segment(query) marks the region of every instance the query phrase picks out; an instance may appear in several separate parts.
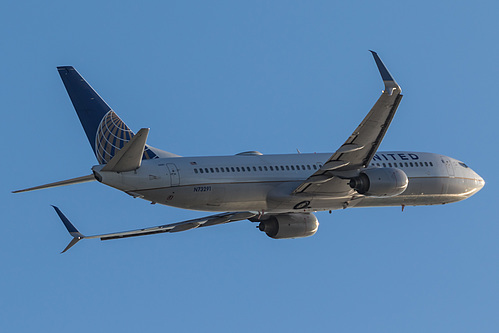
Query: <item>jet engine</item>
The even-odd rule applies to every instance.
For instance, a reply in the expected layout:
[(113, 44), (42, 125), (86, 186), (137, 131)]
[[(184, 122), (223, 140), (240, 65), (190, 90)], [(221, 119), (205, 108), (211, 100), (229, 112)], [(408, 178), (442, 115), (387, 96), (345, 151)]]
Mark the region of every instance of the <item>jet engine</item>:
[(273, 215), (268, 219), (261, 221), (258, 227), (260, 231), (265, 232), (270, 237), (276, 239), (287, 239), (308, 237), (314, 235), (318, 229), (319, 223), (315, 215), (309, 214), (294, 213), (294, 214)]
[(349, 185), (359, 193), (367, 196), (382, 197), (390, 197), (398, 195), (404, 192), (408, 185), (408, 178), (404, 171), (396, 168), (374, 168), (372, 169), (364, 169), (358, 176), (351, 179)]

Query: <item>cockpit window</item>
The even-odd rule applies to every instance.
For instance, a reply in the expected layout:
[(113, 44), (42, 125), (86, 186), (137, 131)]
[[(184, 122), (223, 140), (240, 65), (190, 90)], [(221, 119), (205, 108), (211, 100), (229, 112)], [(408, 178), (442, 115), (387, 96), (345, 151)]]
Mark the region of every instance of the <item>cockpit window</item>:
[(459, 166), (460, 165), (465, 168), (469, 168), (465, 163), (461, 162), (459, 162)]

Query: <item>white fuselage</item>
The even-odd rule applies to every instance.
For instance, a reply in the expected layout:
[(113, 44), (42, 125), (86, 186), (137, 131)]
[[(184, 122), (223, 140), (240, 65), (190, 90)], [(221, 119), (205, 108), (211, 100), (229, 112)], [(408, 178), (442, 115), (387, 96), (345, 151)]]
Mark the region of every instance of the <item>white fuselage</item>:
[[(409, 180), (409, 185), (402, 194), (392, 197), (370, 197), (359, 194), (349, 186), (349, 179), (335, 179), (334, 191), (311, 194), (292, 194), (293, 190), (324, 164), (332, 153), (265, 155), (254, 153), (248, 153), (231, 156), (203, 157), (178, 157), (143, 160), (141, 167), (134, 171), (118, 173), (100, 171), (104, 165), (92, 167), (99, 181), (132, 195), (156, 203), (187, 209), (209, 211), (255, 211), (267, 213), (295, 212), (309, 212), (354, 207), (425, 205), (443, 204), (463, 200), (480, 190), (484, 184), (483, 179), (463, 163), (452, 158), (436, 153), (402, 152), (378, 152), (370, 163), (369, 168), (392, 167), (404, 170)], [(301, 208), (300, 202), (310, 202), (305, 208)]]

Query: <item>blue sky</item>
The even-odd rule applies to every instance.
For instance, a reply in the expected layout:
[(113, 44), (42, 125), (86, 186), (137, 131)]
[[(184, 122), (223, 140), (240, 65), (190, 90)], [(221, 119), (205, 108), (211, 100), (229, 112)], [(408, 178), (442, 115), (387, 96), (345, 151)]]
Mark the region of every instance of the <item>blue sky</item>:
[[(499, 255), (497, 215), (497, 100), (499, 65), (497, 3), (492, 1), (420, 1), (414, 2), (364, 1), (214, 1), (99, 1), (67, 2), (11, 1), (0, 4), (0, 30), (3, 36), (0, 57), (2, 132), (7, 141), (2, 165), (0, 257), (3, 267), (0, 277), (0, 325), (4, 331), (174, 331), (279, 332), (283, 331), (396, 332), (495, 332), (499, 324)], [(171, 235), (148, 236), (118, 241), (83, 241), (64, 255), (58, 254), (71, 239), (50, 206), (58, 205), (83, 233), (92, 234), (139, 228), (198, 217), (206, 213), (152, 205), (96, 183), (14, 195), (12, 190), (89, 174), (95, 159), (55, 68), (60, 65), (74, 65), (133, 130), (150, 127), (149, 144), (182, 155), (229, 155), (252, 149), (267, 153), (332, 152), (343, 143), (377, 99), (383, 87), (369, 48), (377, 51), (403, 89), (404, 98), (380, 149), (438, 152), (465, 161), (486, 180), (486, 187), (474, 197), (456, 204), (426, 207), (355, 209), (316, 214), (321, 222), (318, 234), (307, 239), (274, 241), (256, 230), (253, 223), (243, 222)]]

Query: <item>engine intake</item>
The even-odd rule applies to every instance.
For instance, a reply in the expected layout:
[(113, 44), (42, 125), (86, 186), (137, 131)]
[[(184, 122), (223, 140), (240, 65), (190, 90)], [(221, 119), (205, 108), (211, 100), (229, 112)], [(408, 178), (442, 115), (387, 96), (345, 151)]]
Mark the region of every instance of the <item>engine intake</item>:
[(375, 168), (363, 170), (357, 177), (350, 179), (349, 185), (359, 193), (367, 196), (382, 197), (390, 197), (398, 195), (404, 192), (408, 185), (408, 178), (404, 171), (396, 168)]
[(265, 232), (270, 237), (276, 239), (287, 239), (308, 237), (314, 235), (318, 229), (319, 223), (314, 214), (303, 214), (297, 213), (295, 214), (291, 214), (275, 215), (266, 220), (261, 221), (258, 227), (260, 231)]

